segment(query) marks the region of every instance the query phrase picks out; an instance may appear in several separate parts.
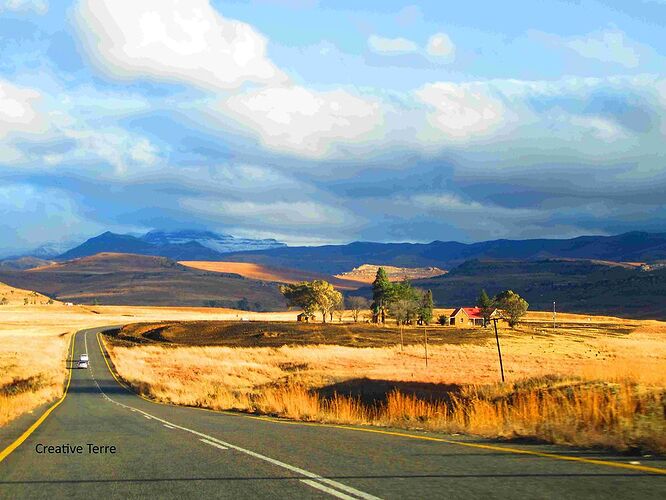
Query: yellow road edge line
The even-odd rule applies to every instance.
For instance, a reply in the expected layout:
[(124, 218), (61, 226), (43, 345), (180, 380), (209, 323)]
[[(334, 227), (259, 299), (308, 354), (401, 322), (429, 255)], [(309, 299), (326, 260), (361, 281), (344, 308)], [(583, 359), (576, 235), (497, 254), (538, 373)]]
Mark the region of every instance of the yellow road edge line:
[(477, 443), (472, 443), (435, 437), (410, 434), (400, 432), (351, 426), (336, 424), (290, 421), (262, 416), (244, 414), (206, 408), (180, 405), (153, 400), (139, 394), (120, 381), (111, 367), (104, 353), (100, 339), (100, 333), (98, 332), (98, 342), (107, 366), (113, 377), (121, 386), (133, 394), (150, 403), (183, 408), (189, 408), (202, 411), (264, 421), (286, 425), (294, 425), (335, 428), (353, 431), (381, 434), (442, 443), (487, 450), (541, 457), (564, 461), (569, 461), (625, 469), (656, 474), (666, 475), (666, 469), (647, 466), (580, 457), (501, 446)]
[[(18, 438), (3, 450), (0, 453), (0, 463), (4, 460), (24, 442), (46, 419), (66, 398), (71, 381), (72, 373), (72, 369), (70, 367), (64, 392), (60, 399), (57, 401), (43, 413), (39, 419), (35, 422)], [(70, 341), (70, 347), (68, 350), (68, 358), (73, 360), (75, 337), (78, 332), (74, 332)]]

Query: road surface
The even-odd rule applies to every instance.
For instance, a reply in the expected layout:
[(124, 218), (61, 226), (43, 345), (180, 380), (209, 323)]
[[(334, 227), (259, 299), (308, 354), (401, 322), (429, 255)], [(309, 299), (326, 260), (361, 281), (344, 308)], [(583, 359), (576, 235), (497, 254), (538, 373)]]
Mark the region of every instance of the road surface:
[(0, 498), (126, 498), (130, 497), (185, 498), (467, 498), (666, 498), (666, 462), (662, 459), (594, 453), (553, 446), (498, 443), (464, 437), (393, 430), (319, 425), (156, 404), (140, 398), (119, 384), (108, 367), (97, 338), (99, 329), (79, 331), (72, 346), (74, 360), (86, 351), (90, 358), (90, 369), (71, 369), (71, 381), (65, 399), (13, 450), (5, 448), (44, 412), (24, 417), (0, 432)]

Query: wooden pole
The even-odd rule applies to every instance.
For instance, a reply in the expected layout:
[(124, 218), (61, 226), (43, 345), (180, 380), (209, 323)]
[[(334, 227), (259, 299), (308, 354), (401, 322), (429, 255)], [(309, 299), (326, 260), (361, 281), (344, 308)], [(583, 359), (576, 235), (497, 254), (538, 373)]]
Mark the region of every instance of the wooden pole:
[(401, 351), (404, 351), (403, 331), (403, 326), (401, 323), (400, 328), (401, 346)]
[(424, 328), (424, 337), (425, 343), (424, 341), (425, 351), (425, 361), (426, 369), (428, 366), (428, 345), (427, 328)]
[(497, 327), (497, 319), (493, 317), (494, 326), (496, 337), (498, 353), (500, 366), (502, 382), (506, 381), (505, 380), (503, 368), (502, 356), (501, 352), (499, 339)]

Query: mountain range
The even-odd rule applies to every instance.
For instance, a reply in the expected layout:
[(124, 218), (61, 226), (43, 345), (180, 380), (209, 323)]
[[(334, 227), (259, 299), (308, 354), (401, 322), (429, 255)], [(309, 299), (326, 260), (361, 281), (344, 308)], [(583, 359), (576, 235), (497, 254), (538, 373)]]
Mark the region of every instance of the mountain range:
[(666, 260), (666, 233), (631, 232), (613, 236), (585, 236), (569, 239), (494, 240), (468, 244), (452, 241), (434, 241), (430, 243), (391, 243), (357, 242), (341, 245), (307, 246), (292, 247), (273, 239), (244, 239), (208, 231), (189, 230), (173, 231), (155, 230), (141, 236), (106, 232), (52, 258), (59, 261), (89, 256), (102, 252), (127, 253), (166, 257), (174, 260), (247, 262), (334, 275), (349, 271), (364, 264), (371, 263), (401, 267), (437, 267), (443, 269), (451, 269), (467, 261), (475, 259), (498, 260), (586, 259), (622, 262), (652, 263)]
[(106, 232), (98, 236), (91, 238), (79, 245), (58, 255), (56, 260), (67, 260), (94, 255), (101, 252), (126, 253), (166, 257), (175, 260), (223, 260), (223, 253), (253, 250), (262, 250), (287, 246), (273, 239), (240, 239), (229, 235), (216, 233), (209, 231), (185, 230), (172, 232), (156, 230), (139, 237), (131, 235)]
[(223, 257), (229, 261), (252, 262), (278, 267), (284, 267), (333, 274), (340, 274), (366, 263), (372, 263), (402, 267), (438, 267), (444, 269), (451, 269), (469, 260), (478, 259), (507, 260), (580, 259), (626, 262), (655, 263), (666, 259), (666, 233), (630, 232), (614, 236), (585, 236), (569, 239), (495, 240), (468, 244), (457, 242), (434, 241), (428, 244), (355, 242), (345, 245), (330, 245), (314, 247), (288, 247), (227, 254)]

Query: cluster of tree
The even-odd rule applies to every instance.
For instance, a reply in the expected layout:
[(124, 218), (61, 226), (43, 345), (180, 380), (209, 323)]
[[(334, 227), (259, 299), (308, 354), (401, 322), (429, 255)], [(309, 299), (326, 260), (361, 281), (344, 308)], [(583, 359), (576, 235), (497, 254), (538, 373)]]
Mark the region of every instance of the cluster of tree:
[(489, 322), (493, 313), (497, 308), (500, 312), (502, 318), (506, 320), (511, 328), (514, 328), (526, 313), (529, 306), (528, 302), (518, 294), (511, 290), (506, 290), (498, 294), (492, 298), (489, 297), (485, 290), (482, 290), (478, 299), (477, 304), (484, 319), (484, 325)]
[(349, 296), (346, 301), (346, 306), (350, 309), (352, 316), (353, 322), (358, 322), (362, 311), (370, 308), (370, 302), (367, 298), (360, 296)]
[(412, 324), (416, 322), (420, 324), (429, 324), (432, 319), (434, 305), (431, 290), (425, 291), (414, 288), (408, 280), (396, 283), (390, 282), (384, 269), (380, 267), (377, 271), (376, 277), (373, 283), (373, 301), (371, 305), (373, 323), (385, 323), (387, 314), (395, 318), (398, 324)]
[(332, 319), (334, 311), (344, 309), (343, 295), (336, 290), (331, 284), (323, 280), (315, 280), (311, 282), (301, 282), (296, 284), (280, 285), (280, 291), (286, 299), (289, 307), (297, 307), (302, 309), (307, 316), (314, 316), (317, 311), (322, 315), (322, 320), (325, 324), (328, 316)]

